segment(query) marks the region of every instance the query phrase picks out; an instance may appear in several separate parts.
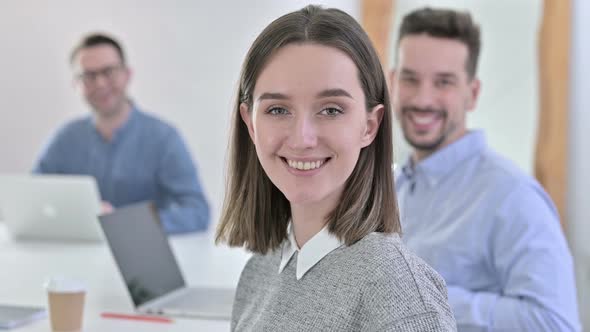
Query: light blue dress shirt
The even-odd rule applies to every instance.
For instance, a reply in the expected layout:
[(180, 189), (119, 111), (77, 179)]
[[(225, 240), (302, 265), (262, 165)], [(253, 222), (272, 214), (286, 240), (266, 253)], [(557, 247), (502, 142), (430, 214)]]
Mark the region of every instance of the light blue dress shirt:
[(102, 200), (110, 202), (115, 208), (142, 201), (150, 200), (156, 202), (163, 227), (168, 234), (205, 230), (209, 222), (209, 208), (194, 164), (178, 132), (171, 126), (153, 116), (146, 114), (133, 107), (129, 119), (115, 134), (111, 142), (106, 141), (98, 132), (91, 116), (75, 120), (67, 124), (58, 131), (42, 152), (34, 168), (34, 172), (49, 174), (69, 174), (90, 175), (96, 178)]
[(521, 171), (511, 162), (497, 154), (488, 147), (483, 132), (474, 131), (415, 165), (409, 160), (396, 177), (396, 186), (400, 207), (403, 234), (402, 238), (408, 247), (440, 273), (447, 283), (449, 299), (460, 331), (580, 331), (572, 258), (560, 226), (558, 214), (550, 198), (535, 180)]

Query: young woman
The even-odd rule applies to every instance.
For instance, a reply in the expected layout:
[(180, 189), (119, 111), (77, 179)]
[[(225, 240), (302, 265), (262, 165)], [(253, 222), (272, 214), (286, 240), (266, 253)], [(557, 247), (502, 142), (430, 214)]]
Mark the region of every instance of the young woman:
[(239, 94), (234, 112), (228, 175), (228, 186), (217, 238), (234, 246), (244, 246), (255, 253), (242, 272), (233, 309), (232, 330), (245, 331), (448, 331), (457, 329), (447, 302), (444, 281), (428, 266), (405, 249), (399, 238), (400, 227), (392, 176), (392, 135), (390, 102), (382, 68), (366, 34), (354, 19), (340, 10), (309, 6), (301, 10), (283, 16), (271, 23), (254, 42), (243, 65), (239, 86)]

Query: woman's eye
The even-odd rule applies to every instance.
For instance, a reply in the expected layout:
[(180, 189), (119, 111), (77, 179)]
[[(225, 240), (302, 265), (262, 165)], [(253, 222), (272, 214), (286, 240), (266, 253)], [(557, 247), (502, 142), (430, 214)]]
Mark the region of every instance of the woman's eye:
[(288, 110), (284, 108), (280, 107), (271, 107), (267, 112), (268, 114), (275, 115), (282, 115), (289, 114)]
[(321, 111), (321, 114), (329, 116), (336, 116), (343, 113), (340, 109), (331, 107), (327, 108), (326, 108)]

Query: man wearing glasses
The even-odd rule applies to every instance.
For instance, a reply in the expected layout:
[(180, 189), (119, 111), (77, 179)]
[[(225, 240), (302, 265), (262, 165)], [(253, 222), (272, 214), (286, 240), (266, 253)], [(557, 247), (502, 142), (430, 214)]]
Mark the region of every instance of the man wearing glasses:
[(140, 201), (151, 200), (156, 203), (163, 228), (170, 234), (205, 230), (209, 222), (209, 207), (199, 180), (197, 171), (182, 139), (175, 128), (151, 115), (142, 112), (128, 97), (126, 92), (131, 76), (131, 69), (127, 66), (123, 49), (117, 41), (107, 35), (93, 34), (87, 36), (73, 49), (70, 60), (75, 73), (76, 84), (93, 112), (89, 115), (71, 122), (60, 128), (42, 152), (34, 168), (35, 173), (54, 174), (72, 174), (91, 175), (95, 177), (103, 200), (103, 212), (110, 212), (115, 208)]

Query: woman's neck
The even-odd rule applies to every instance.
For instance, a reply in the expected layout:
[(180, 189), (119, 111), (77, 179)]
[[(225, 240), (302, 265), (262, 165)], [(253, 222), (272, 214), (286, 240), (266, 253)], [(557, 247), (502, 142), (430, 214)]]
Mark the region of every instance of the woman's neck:
[(305, 244), (309, 240), (323, 229), (327, 222), (327, 216), (333, 209), (335, 205), (330, 204), (326, 204), (326, 202), (318, 202), (320, 203), (305, 204), (299, 205), (295, 204), (291, 204), (291, 212), (293, 232), (297, 244), (299, 248), (302, 248)]

